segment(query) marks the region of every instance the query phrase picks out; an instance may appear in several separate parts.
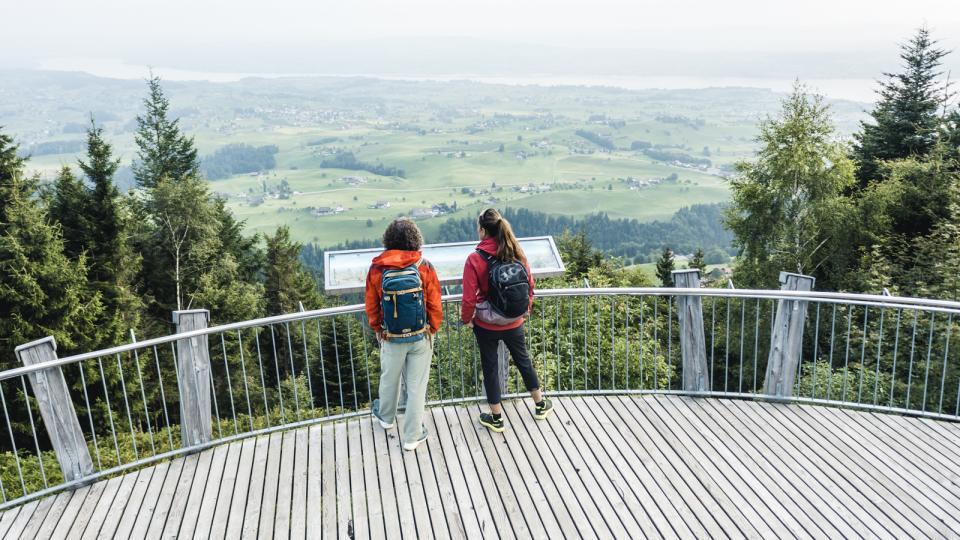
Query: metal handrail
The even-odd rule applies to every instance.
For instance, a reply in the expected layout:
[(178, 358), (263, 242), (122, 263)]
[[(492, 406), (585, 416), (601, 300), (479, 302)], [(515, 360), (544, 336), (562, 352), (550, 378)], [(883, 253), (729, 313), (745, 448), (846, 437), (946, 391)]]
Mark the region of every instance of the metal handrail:
[[(852, 293), (787, 291), (747, 289), (681, 288), (571, 288), (567, 289), (546, 289), (535, 291), (538, 297), (598, 296), (684, 296), (786, 300), (804, 300), (824, 303), (872, 306), (894, 309), (919, 309), (941, 313), (960, 313), (960, 302), (943, 300)], [(344, 306), (297, 312), (208, 327), (203, 329), (164, 336), (96, 351), (78, 354), (39, 364), (11, 369), (0, 372), (0, 381), (24, 375), (44, 369), (66, 365), (94, 358), (125, 353), (137, 349), (171, 343), (179, 340), (268, 325), (303, 321), (320, 317), (363, 312), (363, 303)], [(461, 301), (462, 294), (443, 295), (444, 303)]]

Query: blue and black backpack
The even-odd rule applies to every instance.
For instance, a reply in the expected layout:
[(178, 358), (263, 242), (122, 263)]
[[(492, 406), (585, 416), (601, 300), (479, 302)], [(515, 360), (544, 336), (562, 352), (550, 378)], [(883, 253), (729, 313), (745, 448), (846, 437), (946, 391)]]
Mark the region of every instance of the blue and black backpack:
[(413, 342), (423, 339), (426, 329), (426, 310), (424, 300), (423, 286), (418, 267), (423, 260), (404, 268), (397, 268), (385, 269), (382, 274), (381, 286), (382, 290), (382, 298), (381, 303), (383, 315), (384, 333), (389, 340), (395, 342)]

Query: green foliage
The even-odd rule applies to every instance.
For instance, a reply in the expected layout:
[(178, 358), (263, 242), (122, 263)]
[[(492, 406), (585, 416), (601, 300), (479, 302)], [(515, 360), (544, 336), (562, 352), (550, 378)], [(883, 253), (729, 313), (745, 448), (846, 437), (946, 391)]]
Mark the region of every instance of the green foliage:
[(949, 96), (947, 85), (937, 79), (943, 74), (939, 70), (942, 58), (950, 51), (936, 47), (937, 41), (933, 39), (928, 28), (919, 28), (909, 42), (901, 46), (900, 56), (903, 61), (903, 73), (885, 73), (888, 80), (882, 83), (879, 92), (879, 100), (871, 114), (872, 122), (862, 122), (860, 133), (856, 134), (855, 156), (858, 162), (857, 175), (860, 187), (865, 187), (879, 176), (882, 161), (927, 155), (936, 144), (941, 126), (941, 110)]
[(656, 275), (663, 287), (673, 287), (673, 281), (672, 273), (675, 269), (674, 252), (668, 247), (664, 247), (660, 257), (656, 263)]
[(706, 277), (706, 272), (707, 264), (704, 252), (701, 248), (697, 248), (692, 258), (688, 263), (687, 267), (690, 269), (699, 269), (701, 277)]
[(853, 182), (853, 166), (842, 143), (837, 142), (829, 111), (821, 96), (809, 94), (799, 82), (791, 95), (784, 100), (781, 115), (761, 123), (758, 139), (761, 147), (754, 161), (737, 163), (738, 176), (731, 181), (732, 203), (726, 215), (726, 224), (735, 235), (741, 255), (737, 265), (736, 282), (747, 287), (776, 288), (778, 271), (784, 270), (817, 276), (819, 281), (830, 283), (831, 274), (825, 270), (846, 260), (849, 245), (846, 227), (852, 213), (851, 202), (842, 194)]
[(307, 309), (317, 309), (322, 306), (323, 302), (313, 278), (304, 268), (300, 258), (302, 245), (291, 240), (289, 228), (280, 226), (274, 235), (266, 237), (266, 272), (265, 287), (267, 312), (272, 315), (299, 311), (301, 301)]
[(276, 167), (275, 155), (280, 151), (276, 145), (266, 145), (257, 147), (247, 144), (235, 143), (226, 145), (202, 159), (202, 172), (207, 179), (214, 180), (226, 178), (234, 175), (265, 171)]
[(48, 223), (47, 213), (34, 196), (38, 180), (24, 177), (23, 172), (24, 160), (16, 156), (16, 147), (9, 136), (0, 133), (0, 344), (0, 365), (5, 370), (16, 366), (12, 350), (18, 345), (52, 334), (64, 350), (76, 350), (96, 342), (92, 337), (96, 334), (94, 323), (103, 309), (98, 294), (91, 294), (86, 285), (86, 262), (83, 255), (71, 261), (64, 253), (64, 244), (59, 228)]
[(324, 159), (320, 164), (320, 168), (334, 168), (352, 170), (360, 170), (383, 176), (394, 176), (402, 178), (407, 177), (405, 172), (402, 168), (386, 166), (380, 163), (373, 164), (360, 161), (356, 158), (352, 152), (342, 152), (336, 154), (328, 159)]
[(139, 187), (154, 188), (163, 178), (175, 183), (188, 178), (196, 178), (200, 171), (200, 162), (192, 137), (188, 137), (179, 130), (179, 119), (168, 119), (169, 101), (163, 92), (159, 77), (153, 76), (148, 80), (148, 95), (144, 102), (145, 114), (137, 116), (137, 130), (135, 141), (138, 148), (137, 161), (132, 169)]

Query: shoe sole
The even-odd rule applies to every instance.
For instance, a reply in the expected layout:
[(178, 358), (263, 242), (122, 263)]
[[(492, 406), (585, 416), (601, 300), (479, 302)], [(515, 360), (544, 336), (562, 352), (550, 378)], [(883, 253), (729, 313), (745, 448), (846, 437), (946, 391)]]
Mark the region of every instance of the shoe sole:
[(378, 420), (380, 424), (383, 429), (390, 429), (394, 427), (394, 424), (388, 424), (381, 420)]
[(404, 444), (404, 446), (403, 447), (405, 451), (412, 451), (417, 449), (418, 448), (420, 444), (424, 443), (427, 439), (425, 438), (421, 440), (414, 443)]
[(491, 431), (498, 433), (501, 433), (505, 431), (505, 426), (501, 427), (497, 427), (491, 424), (480, 421), (479, 423)]
[(534, 414), (533, 417), (537, 420), (544, 420), (548, 418), (553, 411), (552, 407), (551, 409), (548, 410), (541, 414)]

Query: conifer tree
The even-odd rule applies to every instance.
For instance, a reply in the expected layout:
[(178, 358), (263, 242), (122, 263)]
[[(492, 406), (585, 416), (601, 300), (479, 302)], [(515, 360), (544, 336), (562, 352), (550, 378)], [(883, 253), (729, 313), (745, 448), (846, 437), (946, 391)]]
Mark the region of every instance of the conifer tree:
[(265, 291), (267, 312), (271, 315), (275, 315), (297, 311), (301, 301), (306, 309), (318, 309), (323, 303), (315, 282), (300, 260), (301, 245), (291, 240), (289, 228), (283, 225), (277, 229), (275, 235), (266, 237)]
[(675, 269), (674, 255), (672, 251), (669, 247), (664, 247), (656, 264), (656, 274), (663, 287), (673, 287), (673, 282), (672, 273)]
[(148, 188), (153, 187), (164, 177), (174, 182), (199, 175), (200, 163), (193, 139), (183, 134), (179, 127), (179, 119), (169, 119), (169, 101), (162, 89), (159, 77), (151, 75), (148, 84), (149, 95), (144, 100), (145, 113), (141, 116), (137, 116), (138, 129), (135, 138), (138, 149), (136, 162), (133, 167), (134, 176), (139, 186)]
[(901, 46), (902, 73), (886, 73), (887, 81), (883, 82), (879, 91), (879, 100), (871, 114), (872, 122), (863, 122), (861, 132), (855, 135), (854, 156), (858, 162), (857, 177), (860, 186), (864, 187), (880, 175), (879, 162), (915, 156), (924, 156), (932, 149), (937, 140), (941, 123), (942, 109), (949, 96), (949, 88), (939, 80), (941, 60), (949, 52), (939, 47), (926, 27), (919, 29), (909, 42)]
[(0, 370), (15, 367), (14, 347), (50, 335), (54, 336), (62, 351), (76, 351), (97, 340), (96, 320), (102, 309), (98, 295), (89, 296), (86, 284), (86, 269), (83, 255), (73, 260), (64, 255), (64, 244), (58, 227), (48, 222), (45, 210), (34, 196), (38, 180), (24, 176), (24, 160), (17, 156), (17, 147), (9, 136), (0, 132)]
[(91, 243), (90, 234), (95, 227), (90, 221), (88, 213), (89, 207), (89, 200), (87, 189), (80, 178), (74, 175), (69, 167), (63, 166), (60, 171), (55, 181), (50, 198), (49, 209), (50, 217), (60, 224), (64, 245), (64, 252), (70, 259), (76, 259), (86, 252)]
[(697, 248), (694, 254), (692, 259), (688, 262), (688, 269), (697, 269), (700, 271), (701, 277), (705, 277), (707, 265), (705, 259), (705, 255), (702, 248)]

